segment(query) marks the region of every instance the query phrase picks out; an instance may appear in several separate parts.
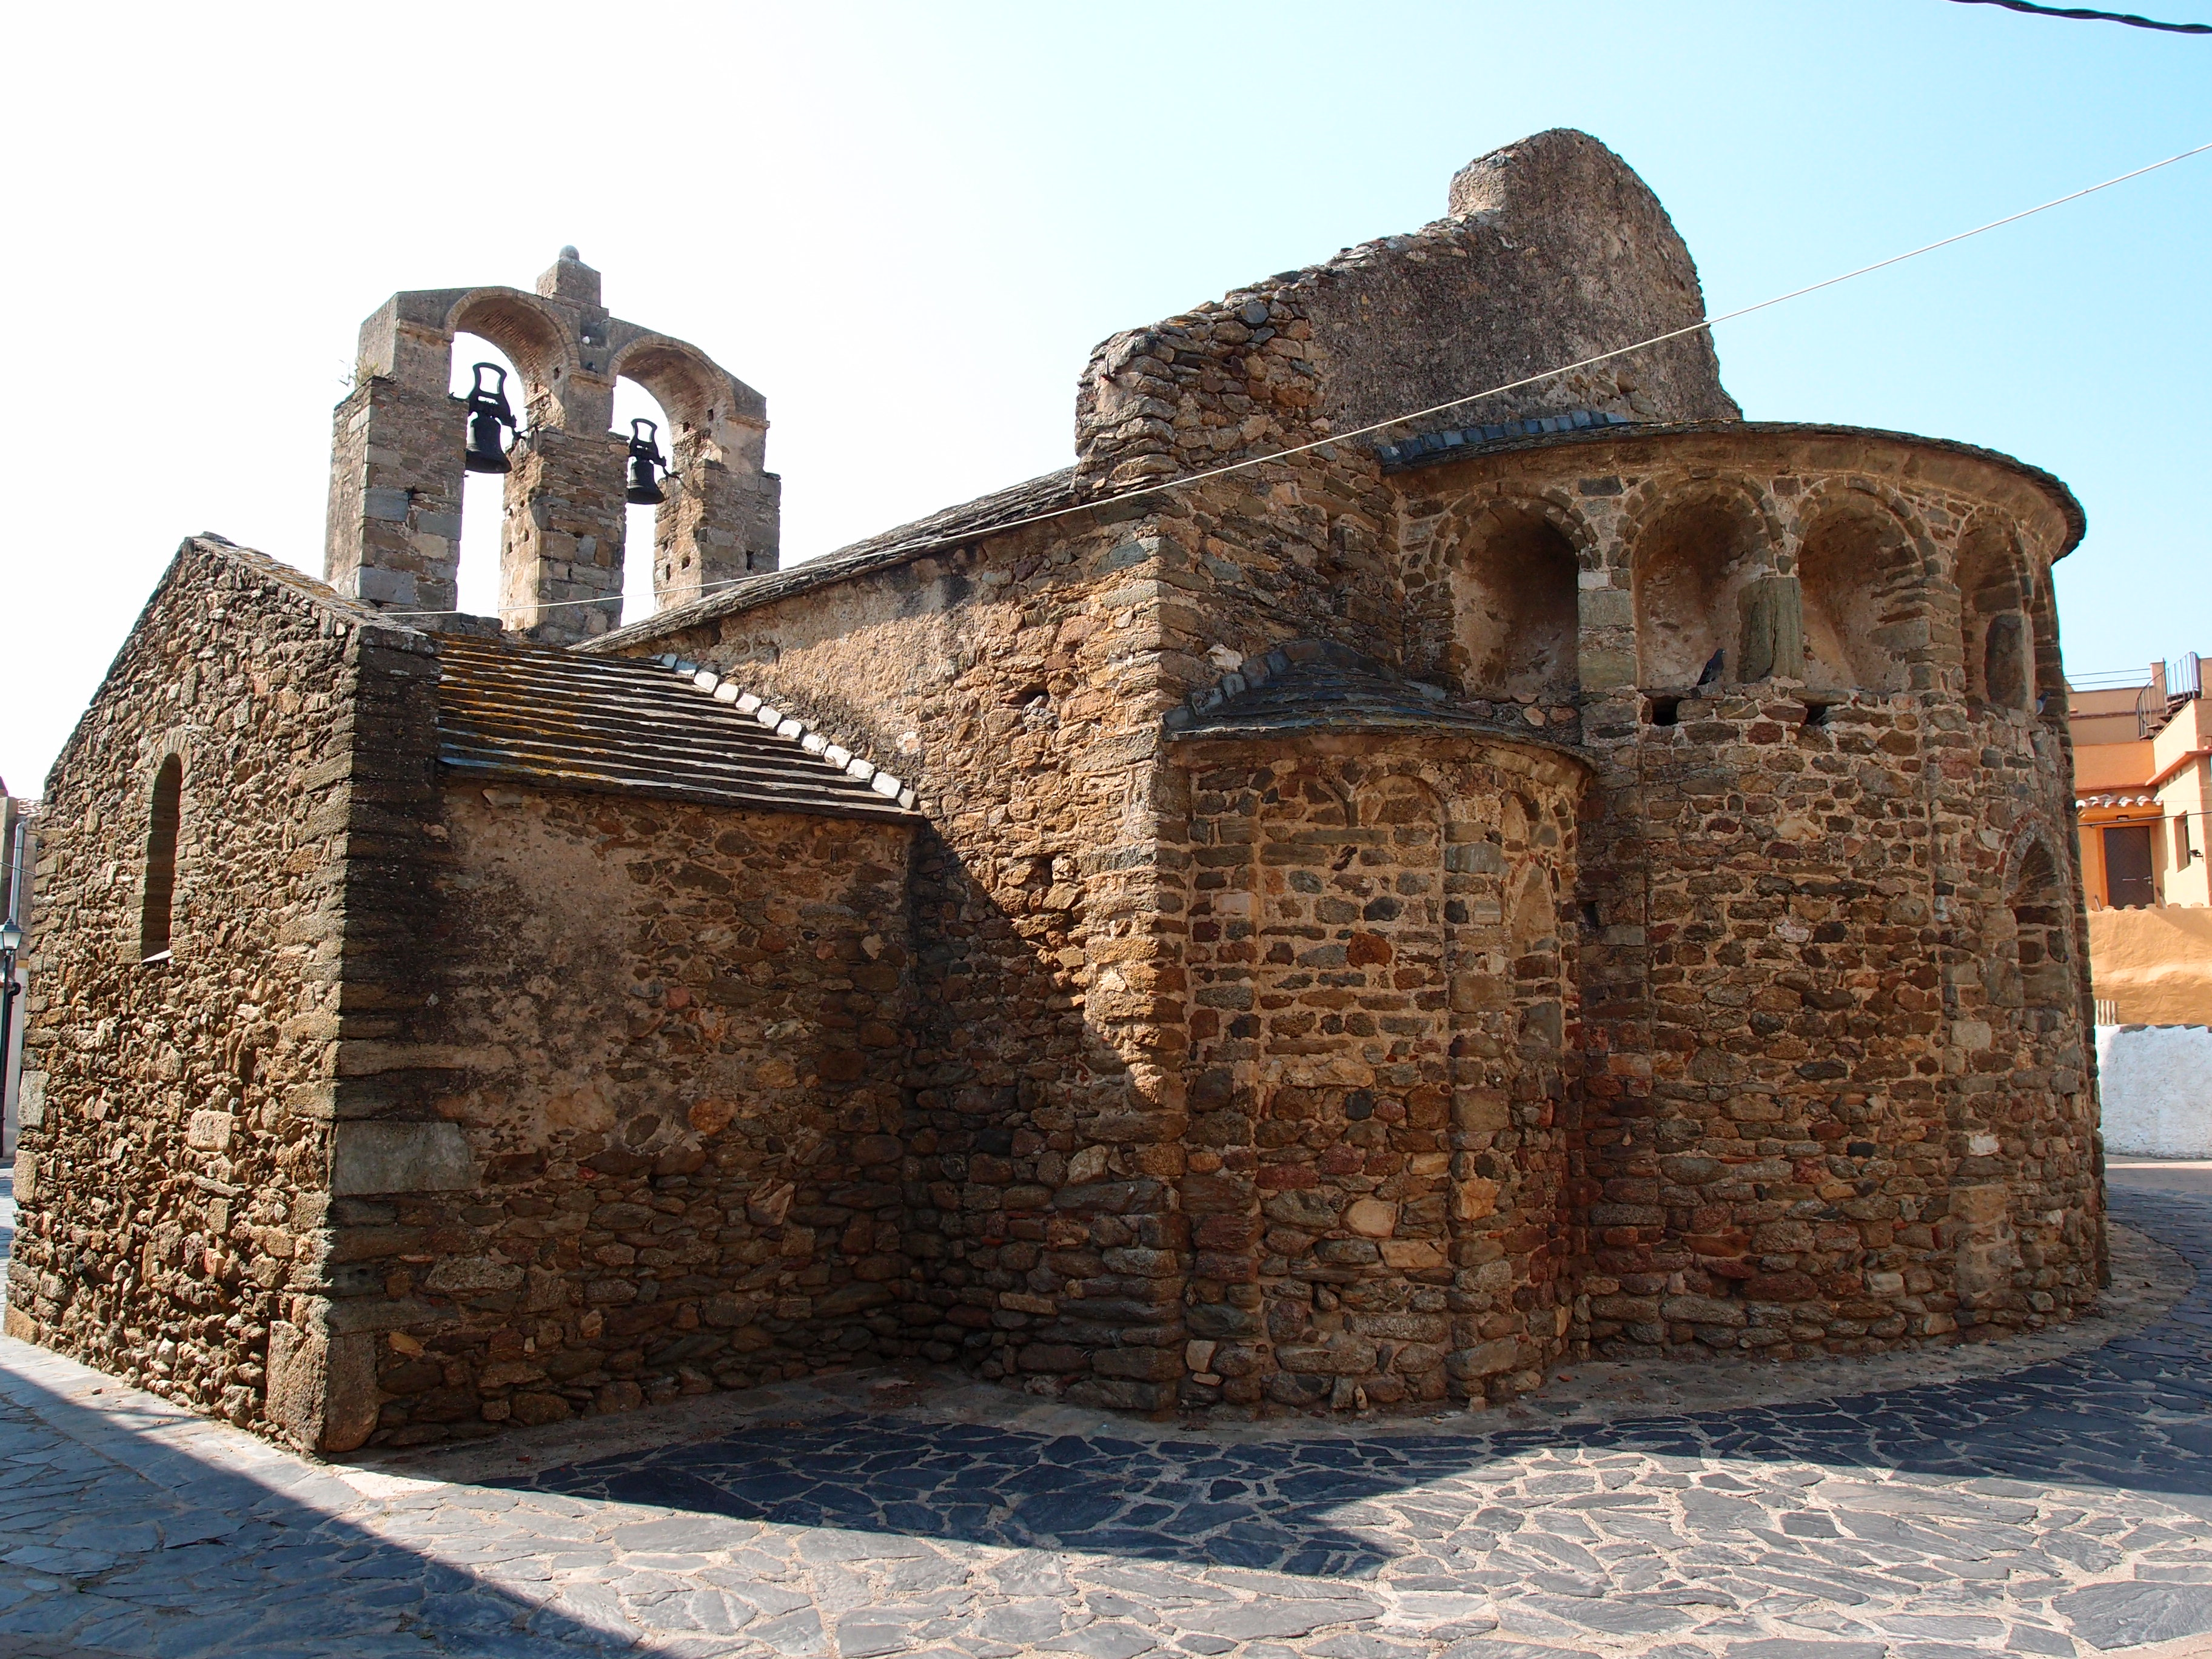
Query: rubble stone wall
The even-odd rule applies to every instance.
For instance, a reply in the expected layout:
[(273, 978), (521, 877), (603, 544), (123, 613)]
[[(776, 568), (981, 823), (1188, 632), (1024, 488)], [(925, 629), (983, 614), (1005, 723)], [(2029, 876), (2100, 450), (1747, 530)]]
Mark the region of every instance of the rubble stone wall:
[[(1406, 475), (1407, 558), (1436, 581), (1446, 526), (1503, 509), (1544, 514), (1579, 550), (1581, 732), (1601, 765), (1583, 820), (1580, 1121), (1567, 1231), (1583, 1276), (1574, 1337), (1610, 1352), (1695, 1344), (1785, 1355), (1992, 1332), (2066, 1316), (2092, 1297), (2103, 1272), (2102, 1218), (2070, 823), (2070, 757), (2060, 700), (2042, 714), (1971, 696), (1963, 605), (1953, 574), (1960, 538), (1993, 519), (2007, 526), (2026, 592), (2042, 588), (2068, 527), (2047, 495), (1973, 454), (1856, 434), (1774, 434), (1719, 428), (1627, 444), (1571, 442)], [(1727, 653), (1711, 684), (1650, 683), (1650, 626), (1653, 549), (1710, 562), (1690, 577), (1729, 597), (1710, 642)], [(1746, 683), (1744, 666), (1794, 614), (1805, 667)], [(2056, 653), (2048, 608), (2036, 617), (2038, 661)], [(1826, 542), (1831, 568), (1808, 569), (1801, 556)]]
[(1148, 1409), (1171, 1403), (1179, 1374), (1186, 1242), (1172, 1195), (1183, 1168), (1182, 1079), (1159, 1044), (1157, 1005), (1174, 990), (1162, 929), (1181, 924), (1159, 871), (1156, 823), (1161, 781), (1161, 616), (1175, 601), (1157, 562), (1158, 528), (1127, 509), (1016, 532), (749, 607), (647, 647), (678, 651), (770, 699), (915, 786), (931, 825), (915, 850), (914, 890), (919, 1043), (913, 1052), (909, 1244), (938, 1314), (924, 1352), (1094, 1403)]
[(1188, 920), (1190, 1156), (1179, 1195), (1194, 1240), (1185, 1405), (1366, 1406), (1525, 1390), (1563, 1349), (1568, 1319), (1556, 1241), (1566, 1171), (1564, 1059), (1574, 1035), (1573, 938), (1559, 920), (1573, 888), (1576, 803), (1584, 769), (1557, 751), (1504, 741), (1309, 736), (1291, 744), (1188, 743), (1194, 898)]
[(475, 1179), (448, 1190), (334, 1197), (329, 1250), (348, 1267), (339, 1324), (374, 1344), (373, 1444), (410, 1444), (538, 1422), (916, 1352), (931, 1310), (905, 1243), (905, 1079), (915, 1036), (906, 891), (910, 830), (897, 825), (518, 787), (450, 785), (443, 793), (430, 994), (410, 1034), (447, 1081), (434, 1109), (465, 1134)]
[[(40, 836), (16, 1196), (20, 1219), (9, 1264), (8, 1328), (173, 1400), (252, 1425), (262, 1423), (271, 1337), (321, 1219), (330, 1126), (290, 1110), (292, 1094), (322, 1079), (339, 1018), (346, 845), (357, 732), (354, 693), (382, 629), (363, 629), (296, 590), (294, 577), (257, 556), (199, 540), (185, 545), (48, 780)], [(153, 781), (172, 757), (181, 773), (168, 956), (140, 961)]]
[[(1526, 378), (1534, 365), (1571, 362), (1696, 323), (1703, 311), (1695, 265), (1656, 198), (1620, 158), (1587, 134), (1555, 129), (1477, 159), (1452, 180), (1448, 216), (1418, 230), (1351, 247), (1325, 264), (1273, 276), (1178, 318), (1110, 337), (1096, 349), (1079, 385), (1076, 424), (1079, 475), (1121, 485), (1346, 434)], [(1638, 354), (1420, 416), (1421, 428), (1474, 425), (1537, 412), (1583, 409), (1644, 419), (1730, 419), (1740, 412), (1723, 389), (1709, 337), (1694, 333)]]
[[(972, 855), (1002, 875), (944, 908), (933, 853), (919, 862), (927, 912), (1005, 938), (1025, 910), (1006, 845), (1049, 799), (1071, 848), (1101, 833), (1147, 870), (1142, 887), (1115, 878), (1117, 961), (1095, 925), (1066, 931), (1073, 973), (1153, 993), (1108, 1006), (1088, 987), (1070, 1035), (1137, 1057), (1115, 1118), (1060, 1115), (1063, 1091), (1103, 1083), (1045, 1054), (1048, 1017), (976, 1067), (963, 972), (937, 981), (922, 939), (924, 1010), (945, 985), (949, 1079), (1030, 1077), (998, 1097), (993, 1138), (963, 1141), (992, 1190), (941, 1191), (948, 1323), (938, 1352), (1103, 1404), (1279, 1406), (1334, 1399), (1510, 1395), (1565, 1344), (1842, 1352), (2061, 1318), (2094, 1293), (2102, 1252), (2087, 1065), (2069, 1003), (2080, 979), (2063, 842), (2069, 760), (2062, 719), (1972, 696), (1954, 549), (1970, 526), (2002, 522), (2033, 592), (2069, 528), (2050, 495), (2014, 469), (1968, 452), (1863, 434), (1717, 428), (1547, 443), (1398, 475), (1334, 447), (1146, 500), (1122, 540), (1050, 526), (736, 613), (672, 643), (911, 763), (951, 870)], [(1427, 1286), (1352, 1228), (1345, 1103), (1278, 1079), (1255, 1028), (1231, 1037), (1207, 996), (1258, 994), (1276, 965), (1222, 963), (1213, 904), (1221, 801), (1268, 793), (1254, 784), (1209, 794), (1163, 759), (1146, 710), (1237, 679), (1238, 664), (1291, 638), (1333, 639), (1435, 676), (1453, 706), (1532, 735), (1580, 737), (1596, 768), (1551, 923), (1570, 980), (1547, 1070), (1565, 1097), (1540, 1130), (1523, 1123), (1493, 1245), (1515, 1259), (1504, 1304), (1468, 1263)], [(1511, 559), (1535, 544), (1573, 559), (1573, 623), (1535, 690), (1486, 686), (1467, 617), (1510, 639), (1519, 605), (1560, 602), (1515, 586)], [(1225, 430), (1238, 394), (1207, 390), (1222, 319), (1209, 311), (1158, 330), (1129, 360), (1185, 399), (1182, 434)], [(1063, 772), (1018, 777), (959, 700), (1043, 716), (1119, 709), (1099, 729), (1060, 738)], [(1691, 591), (1723, 598), (1710, 639), (1671, 645), (1668, 664), (1720, 653), (1709, 684), (1645, 684), (1654, 658), (1638, 632)], [(1392, 1172), (1395, 1255), (1431, 1243), (1412, 1164)], [(1269, 1201), (1312, 1209), (1311, 1252), (1268, 1251)], [(2019, 849), (2049, 830), (2057, 893), (2020, 898)], [(1639, 592), (1638, 556), (1663, 545), (1681, 591)], [(1007, 651), (1042, 609), (1073, 653)], [(1107, 672), (1091, 643), (1102, 609), (1127, 647)], [(990, 1097), (921, 1084), (921, 1112)], [(1060, 793), (1111, 754), (1122, 783)], [(1488, 1153), (1487, 1147), (1407, 1146), (1383, 1158)], [(1332, 1030), (1323, 1051), (1356, 1070), (1358, 1044)], [(1060, 876), (1037, 865), (1027, 882), (1051, 906)], [(1182, 471), (1203, 435), (1154, 452)], [(2052, 653), (2047, 605), (2035, 618), (2038, 662)], [(2021, 961), (2027, 999), (1986, 961)]]

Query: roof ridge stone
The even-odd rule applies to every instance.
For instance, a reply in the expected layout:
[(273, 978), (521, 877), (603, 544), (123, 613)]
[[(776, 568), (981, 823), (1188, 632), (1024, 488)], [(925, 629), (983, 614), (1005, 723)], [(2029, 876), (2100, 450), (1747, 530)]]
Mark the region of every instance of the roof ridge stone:
[(772, 705), (758, 694), (740, 688), (735, 681), (672, 653), (660, 654), (653, 659), (740, 714), (749, 714), (763, 728), (796, 744), (808, 755), (832, 766), (906, 810), (914, 810), (919, 796), (910, 784), (858, 754), (852, 745), (836, 741), (798, 718)]
[[(1492, 713), (1492, 700), (1476, 698), (1470, 708), (1443, 687), (1416, 679), (1355, 648), (1334, 641), (1300, 638), (1256, 654), (1167, 711), (1162, 722), (1170, 739), (1250, 737), (1326, 728), (1431, 729), (1440, 733), (1471, 733), (1538, 747), (1589, 764), (1590, 757), (1579, 743), (1516, 721), (1503, 712)], [(1275, 704), (1257, 695), (1275, 687)], [(1237, 705), (1248, 698), (1258, 707), (1241, 711)]]
[(1298, 667), (1319, 665), (1369, 676), (1403, 687), (1430, 702), (1442, 703), (1449, 695), (1442, 688), (1399, 674), (1378, 659), (1340, 642), (1313, 638), (1288, 641), (1262, 653), (1245, 659), (1239, 667), (1221, 676), (1213, 684), (1192, 692), (1164, 718), (1169, 731), (1181, 731), (1231, 699), (1264, 686)]

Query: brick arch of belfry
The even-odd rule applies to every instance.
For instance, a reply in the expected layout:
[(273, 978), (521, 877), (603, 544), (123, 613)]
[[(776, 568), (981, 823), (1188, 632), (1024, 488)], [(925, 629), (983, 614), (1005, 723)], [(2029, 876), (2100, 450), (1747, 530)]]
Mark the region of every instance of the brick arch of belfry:
[[(522, 428), (508, 459), (501, 551), (500, 612), (505, 628), (551, 643), (574, 643), (619, 625), (625, 557), (650, 556), (656, 610), (682, 603), (732, 580), (778, 568), (781, 481), (765, 470), (766, 400), (692, 344), (612, 316), (602, 303), (600, 276), (567, 247), (531, 292), (500, 286), (397, 293), (362, 324), (354, 389), (335, 411), (325, 578), (343, 594), (431, 628), (456, 623), (466, 432), (464, 401), (450, 393), (455, 337), (465, 332), (490, 341), (510, 357), (521, 384), (507, 389)], [(610, 431), (617, 380), (631, 379), (654, 396), (670, 420), (662, 444), (672, 462), (650, 550), (626, 549), (625, 434)]]

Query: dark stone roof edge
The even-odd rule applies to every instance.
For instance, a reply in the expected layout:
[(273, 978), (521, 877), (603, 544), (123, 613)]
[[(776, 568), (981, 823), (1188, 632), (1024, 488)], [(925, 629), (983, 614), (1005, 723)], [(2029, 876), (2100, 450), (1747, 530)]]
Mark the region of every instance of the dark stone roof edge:
[(507, 784), (557, 793), (596, 794), (669, 800), (722, 808), (738, 807), (748, 811), (882, 823), (912, 828), (919, 822), (918, 815), (886, 799), (876, 806), (862, 800), (789, 799), (744, 792), (646, 781), (596, 778), (582, 775), (562, 775), (501, 763), (464, 759), (441, 752), (440, 772), (442, 781), (464, 787), (489, 784)]
[(695, 599), (573, 647), (585, 654), (611, 654), (768, 604), (989, 538), (1018, 526), (1034, 514), (1089, 507), (1110, 510), (1118, 496), (1079, 497), (1075, 486), (1075, 468), (1069, 467), (995, 491), (785, 569), (743, 580), (718, 594)]
[(1217, 708), (1249, 691), (1258, 690), (1303, 666), (1325, 667), (1390, 683), (1431, 703), (1443, 704), (1448, 695), (1443, 689), (1395, 674), (1374, 658), (1351, 647), (1329, 640), (1301, 639), (1282, 641), (1219, 677), (1212, 684), (1197, 689), (1163, 716), (1163, 725), (1171, 736), (1187, 730)]
[(392, 618), (373, 607), (347, 597), (317, 578), (258, 550), (235, 544), (214, 532), (204, 532), (186, 538), (178, 551), (190, 550), (222, 560), (353, 626), (383, 629), (398, 634), (420, 635), (423, 631)]
[[(884, 768), (860, 751), (859, 746), (830, 736), (794, 713), (775, 707), (767, 697), (740, 686), (733, 678), (669, 653), (650, 659), (672, 671), (679, 679), (740, 715), (750, 717), (764, 730), (823, 764), (832, 766), (856, 782), (868, 786), (878, 797), (902, 811), (911, 812), (917, 807), (918, 792), (914, 784)], [(829, 751), (835, 750), (848, 756), (843, 763), (830, 759)]]
[[(1162, 717), (1164, 733), (1170, 743), (1268, 740), (1333, 733), (1395, 732), (1503, 741), (1546, 749), (1595, 769), (1595, 757), (1585, 749), (1496, 719), (1486, 719), (1454, 706), (1444, 689), (1398, 674), (1369, 655), (1335, 641), (1303, 639), (1282, 642), (1186, 697)], [(1235, 700), (1283, 681), (1295, 685), (1295, 672), (1304, 666), (1363, 676), (1409, 696), (1409, 707), (1393, 716), (1366, 709), (1331, 715), (1317, 712), (1312, 721), (1293, 726), (1262, 714), (1238, 722)], [(1413, 702), (1429, 705), (1425, 716)]]
[[(1391, 473), (1415, 471), (1456, 460), (1579, 445), (1632, 443), (1705, 434), (1870, 439), (1940, 451), (1993, 465), (2021, 476), (2051, 499), (2067, 520), (2069, 536), (2054, 559), (2072, 551), (2086, 536), (2086, 512), (2068, 486), (2056, 475), (2009, 454), (1960, 441), (1894, 430), (1815, 422), (1710, 420), (1685, 422), (1645, 422), (1501, 439), (1442, 449), (1385, 465)], [(1402, 449), (1410, 439), (1390, 447)]]
[(1376, 444), (1374, 450), (1386, 474), (1413, 470), (1466, 452), (1515, 439), (1559, 435), (1583, 430), (1616, 429), (1644, 424), (1613, 412), (1579, 408), (1569, 410), (1519, 417), (1462, 428), (1449, 428), (1421, 433), (1395, 444)]
[(1507, 725), (1470, 719), (1440, 719), (1431, 723), (1382, 724), (1354, 720), (1296, 726), (1226, 724), (1169, 732), (1168, 742), (1175, 747), (1280, 742), (1337, 736), (1396, 736), (1497, 743), (1541, 750), (1573, 762), (1594, 775), (1600, 769), (1599, 757), (1585, 748)]

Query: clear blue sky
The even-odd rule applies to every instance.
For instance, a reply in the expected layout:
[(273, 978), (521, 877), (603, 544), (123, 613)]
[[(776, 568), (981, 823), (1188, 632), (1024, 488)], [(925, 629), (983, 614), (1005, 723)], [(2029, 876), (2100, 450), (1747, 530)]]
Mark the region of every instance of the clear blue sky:
[[(180, 537), (208, 528), (319, 572), (328, 432), (361, 319), (395, 289), (530, 282), (566, 241), (601, 268), (617, 313), (695, 341), (768, 395), (788, 562), (1067, 461), (1075, 377), (1097, 338), (1441, 213), (1449, 175), (1469, 158), (1538, 129), (1571, 125), (1597, 134), (1640, 170), (1674, 215), (1717, 313), (1940, 236), (2212, 138), (2212, 41), (1926, 0), (1231, 6), (1121, 3), (1111, 6), (946, 5), (43, 7), (19, 21), (4, 131), (13, 252), (5, 273), (14, 392), (4, 409), (12, 532), (0, 562), (0, 776), (32, 793)], [(2211, 645), (2204, 386), (2212, 368), (2212, 155), (2028, 222), (1721, 330), (1723, 375), (1749, 415), (1897, 428), (1992, 446), (2058, 472), (2085, 501), (2091, 531), (2058, 581), (2069, 667), (2112, 671)], [(489, 512), (473, 515), (464, 599), (490, 605)], [(2212, 21), (2212, 0), (2161, 0), (2166, 16)]]

